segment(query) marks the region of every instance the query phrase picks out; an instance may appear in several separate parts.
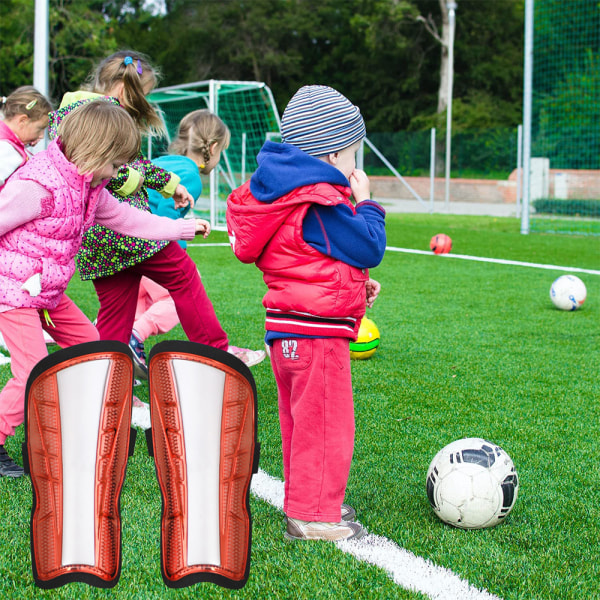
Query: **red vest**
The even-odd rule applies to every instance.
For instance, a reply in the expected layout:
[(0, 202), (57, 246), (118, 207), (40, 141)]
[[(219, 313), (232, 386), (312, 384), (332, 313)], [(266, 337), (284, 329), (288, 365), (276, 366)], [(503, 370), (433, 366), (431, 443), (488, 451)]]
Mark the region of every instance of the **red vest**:
[(350, 188), (321, 183), (299, 188), (269, 204), (259, 202), (251, 195), (248, 183), (234, 191), (228, 201), (227, 219), (234, 252), (243, 262), (254, 262), (261, 271), (268, 290), (263, 299), (263, 304), (267, 310), (266, 329), (279, 332), (355, 339), (366, 304), (365, 284), (368, 278), (368, 270), (357, 268), (323, 254), (303, 240), (302, 223), (307, 212), (313, 204), (330, 205), (344, 204), (355, 210), (349, 198)]

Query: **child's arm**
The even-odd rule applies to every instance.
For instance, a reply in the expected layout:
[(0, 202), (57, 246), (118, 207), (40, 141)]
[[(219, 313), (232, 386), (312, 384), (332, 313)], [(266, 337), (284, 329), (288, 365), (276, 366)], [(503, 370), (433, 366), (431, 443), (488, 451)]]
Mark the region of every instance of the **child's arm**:
[(377, 266), (382, 260), (385, 250), (386, 243), (385, 224), (385, 211), (378, 203), (370, 200), (365, 200), (356, 204), (356, 212), (346, 205), (327, 206), (315, 205), (308, 211), (303, 223), (303, 232), (304, 240), (319, 251), (338, 260), (359, 268), (371, 268)]
[(137, 193), (142, 185), (157, 191), (165, 198), (173, 198), (176, 209), (188, 206), (193, 206), (193, 198), (180, 182), (180, 178), (177, 174), (165, 170), (146, 159), (140, 154), (132, 163), (125, 165), (119, 170), (117, 177), (113, 178), (107, 187), (112, 191), (122, 197)]
[(54, 203), (51, 193), (45, 188), (35, 182), (26, 180), (9, 181), (0, 193), (0, 236), (30, 221), (47, 215), (51, 213)]
[(210, 225), (207, 221), (200, 219), (171, 219), (167, 217), (161, 217), (119, 201), (106, 190), (102, 190), (98, 203), (95, 217), (96, 223), (100, 224), (119, 233), (144, 239), (163, 240), (192, 240), (197, 233), (207, 237), (210, 232)]
[(4, 140), (0, 140), (0, 186), (3, 185), (8, 178), (24, 161), (23, 157), (19, 153), (10, 143)]

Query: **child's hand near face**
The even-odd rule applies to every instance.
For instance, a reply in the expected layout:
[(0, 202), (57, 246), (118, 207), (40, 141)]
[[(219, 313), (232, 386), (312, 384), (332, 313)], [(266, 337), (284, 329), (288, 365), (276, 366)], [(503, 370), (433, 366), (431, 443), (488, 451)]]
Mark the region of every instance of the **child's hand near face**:
[(211, 226), (209, 222), (205, 220), (201, 219), (195, 219), (196, 225), (196, 234), (202, 234), (204, 238), (207, 238), (211, 230)]
[(349, 180), (351, 185), (352, 194), (356, 202), (356, 203), (370, 199), (370, 182), (365, 172), (360, 169), (354, 169), (350, 176)]

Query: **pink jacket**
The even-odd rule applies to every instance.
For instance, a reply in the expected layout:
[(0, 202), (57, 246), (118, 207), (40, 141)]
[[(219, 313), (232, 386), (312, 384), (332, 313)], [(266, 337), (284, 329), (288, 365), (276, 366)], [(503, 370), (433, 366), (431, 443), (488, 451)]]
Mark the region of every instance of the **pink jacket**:
[[(18, 136), (2, 121), (0, 121), (0, 139), (9, 143), (17, 152), (22, 157), (21, 166), (30, 158), (30, 154), (26, 150), (25, 146)], [(4, 186), (6, 184), (0, 184), (0, 191)]]
[[(119, 202), (106, 191), (102, 185), (94, 188), (90, 187), (92, 174), (80, 175), (75, 165), (67, 160), (57, 142), (53, 141), (47, 150), (37, 154), (15, 173), (1, 194), (8, 195), (15, 189), (15, 185), (35, 182), (47, 190), (48, 194), (42, 198), (38, 216), (24, 222), (0, 235), (0, 306), (43, 308), (53, 308), (57, 305), (75, 270), (74, 258), (81, 244), (83, 233), (97, 221), (97, 215), (105, 215), (104, 222), (109, 218), (114, 229), (127, 233), (144, 231), (150, 239), (192, 239), (195, 234), (195, 222), (191, 220), (175, 220), (155, 216)], [(36, 275), (40, 276), (41, 291), (36, 294), (23, 288), (23, 284)]]
[(233, 192), (228, 199), (227, 220), (234, 253), (243, 262), (254, 262), (261, 271), (268, 290), (262, 302), (267, 310), (266, 330), (305, 335), (355, 338), (366, 306), (365, 283), (369, 273), (323, 254), (303, 240), (302, 224), (307, 211), (315, 203), (326, 205), (344, 204), (355, 210), (349, 199), (350, 189), (323, 183), (301, 187), (271, 203), (259, 202), (252, 196), (248, 182)]

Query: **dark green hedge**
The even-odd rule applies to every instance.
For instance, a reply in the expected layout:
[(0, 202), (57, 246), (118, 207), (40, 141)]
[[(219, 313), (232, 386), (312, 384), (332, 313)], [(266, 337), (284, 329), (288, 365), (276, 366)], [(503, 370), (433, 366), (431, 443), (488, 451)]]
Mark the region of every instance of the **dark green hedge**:
[(553, 199), (543, 198), (533, 201), (533, 203), (536, 213), (576, 216), (589, 217), (600, 217), (600, 200), (594, 199)]

